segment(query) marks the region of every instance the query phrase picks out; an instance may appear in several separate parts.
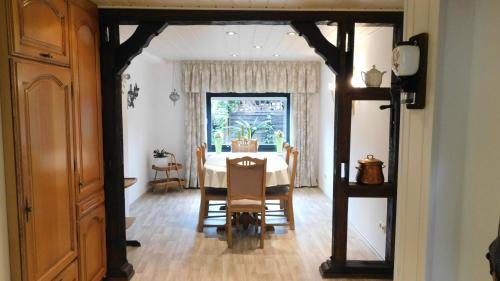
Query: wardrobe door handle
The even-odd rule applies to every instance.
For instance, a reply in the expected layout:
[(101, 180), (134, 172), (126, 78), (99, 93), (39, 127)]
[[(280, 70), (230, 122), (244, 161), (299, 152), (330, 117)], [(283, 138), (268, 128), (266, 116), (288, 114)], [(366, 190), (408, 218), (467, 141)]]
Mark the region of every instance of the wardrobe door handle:
[(52, 59), (54, 57), (49, 53), (39, 53), (40, 56), (46, 58)]
[(30, 216), (33, 211), (32, 205), (31, 207), (29, 204), (28, 199), (26, 199), (25, 202), (25, 208), (24, 208), (26, 216), (26, 222), (28, 222)]

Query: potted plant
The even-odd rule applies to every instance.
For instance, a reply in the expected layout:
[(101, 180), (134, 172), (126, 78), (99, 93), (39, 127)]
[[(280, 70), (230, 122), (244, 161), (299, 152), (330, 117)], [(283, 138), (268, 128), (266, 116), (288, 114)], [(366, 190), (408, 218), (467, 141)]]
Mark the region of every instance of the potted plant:
[(284, 139), (284, 135), (283, 131), (279, 130), (278, 130), (274, 132), (275, 138), (276, 153), (277, 152), (282, 152), (283, 148)]
[(214, 142), (216, 153), (221, 153), (222, 149), (222, 144), (224, 136), (223, 132), (219, 131), (218, 131), (214, 133)]
[(157, 166), (166, 166), (167, 164), (166, 158), (168, 154), (168, 152), (163, 148), (161, 149), (155, 149), (153, 152), (153, 164)]

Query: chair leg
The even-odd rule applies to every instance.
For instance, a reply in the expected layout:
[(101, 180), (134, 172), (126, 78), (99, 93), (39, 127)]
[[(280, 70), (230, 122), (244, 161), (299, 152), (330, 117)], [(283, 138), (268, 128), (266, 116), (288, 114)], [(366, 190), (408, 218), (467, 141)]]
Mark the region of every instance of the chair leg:
[(209, 203), (210, 203), (207, 199), (205, 202), (204, 216), (207, 217), (208, 217), (208, 214), (210, 206)]
[(293, 201), (291, 197), (287, 200), (288, 208), (288, 210), (287, 215), (288, 213), (289, 226), (290, 230), (295, 230), (294, 218)]
[(197, 229), (198, 232), (203, 232), (203, 228), (205, 216), (205, 211), (206, 207), (205, 205), (207, 204), (206, 200), (202, 197), (201, 199), (200, 197), (200, 202), (199, 217)]
[(232, 231), (231, 216), (232, 214), (228, 207), (227, 209), (226, 220), (226, 228), (227, 238), (228, 248), (232, 248)]
[(264, 247), (264, 242), (266, 226), (265, 225), (265, 207), (264, 207), (261, 212), (261, 233), (260, 244), (260, 248), (263, 249)]

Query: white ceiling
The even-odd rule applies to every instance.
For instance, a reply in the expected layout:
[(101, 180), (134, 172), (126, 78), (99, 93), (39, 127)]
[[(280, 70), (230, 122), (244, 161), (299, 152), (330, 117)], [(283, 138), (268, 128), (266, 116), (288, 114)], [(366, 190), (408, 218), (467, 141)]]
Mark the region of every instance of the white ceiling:
[[(287, 34), (294, 31), (289, 25), (194, 25), (192, 26), (168, 26), (160, 35), (153, 39), (148, 47), (144, 51), (152, 55), (168, 60), (320, 60), (319, 56), (314, 53), (313, 49), (309, 47), (304, 39), (298, 35), (291, 36)], [(336, 26), (321, 25), (320, 29), (330, 42), (335, 43), (337, 30)], [(137, 26), (120, 26), (120, 35), (121, 41), (126, 40), (135, 30)], [(231, 36), (226, 32), (236, 32)], [(261, 45), (260, 49), (254, 48)]]
[[(195, 25), (191, 26), (169, 26), (159, 35), (153, 39), (148, 47), (142, 51), (165, 60), (320, 60), (319, 56), (309, 47), (304, 38), (297, 35), (291, 36), (287, 33), (294, 31), (289, 25)], [(361, 40), (381, 27), (356, 25), (355, 40)], [(332, 44), (336, 44), (337, 26), (318, 25), (323, 34)], [(124, 25), (120, 27), (120, 41), (123, 42), (129, 38), (135, 30), (137, 26)], [(233, 36), (227, 35), (229, 31), (236, 32)], [(257, 44), (263, 48), (256, 49)]]
[(404, 0), (92, 0), (101, 7), (123, 7), (127, 8), (134, 7), (157, 8), (194, 9), (262, 9), (313, 10), (377, 10), (381, 9), (386, 10), (402, 10), (404, 7)]

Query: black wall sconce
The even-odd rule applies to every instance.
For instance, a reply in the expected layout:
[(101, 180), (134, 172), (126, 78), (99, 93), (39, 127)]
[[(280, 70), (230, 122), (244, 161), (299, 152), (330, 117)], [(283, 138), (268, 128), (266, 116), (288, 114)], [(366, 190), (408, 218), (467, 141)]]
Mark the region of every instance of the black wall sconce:
[(421, 33), (410, 38), (409, 41), (398, 43), (396, 47), (393, 51), (392, 64), (392, 69), (395, 75), (399, 78), (399, 82), (401, 89), (401, 103), (406, 105), (407, 109), (421, 109), (425, 108), (426, 85), (427, 71), (428, 39), (428, 33)]
[(139, 89), (137, 85), (137, 83), (135, 83), (135, 85), (132, 89), (132, 84), (130, 84), (130, 88), (128, 92), (127, 103), (128, 103), (128, 107), (130, 107), (134, 108), (134, 102), (137, 97), (138, 97), (139, 93)]

